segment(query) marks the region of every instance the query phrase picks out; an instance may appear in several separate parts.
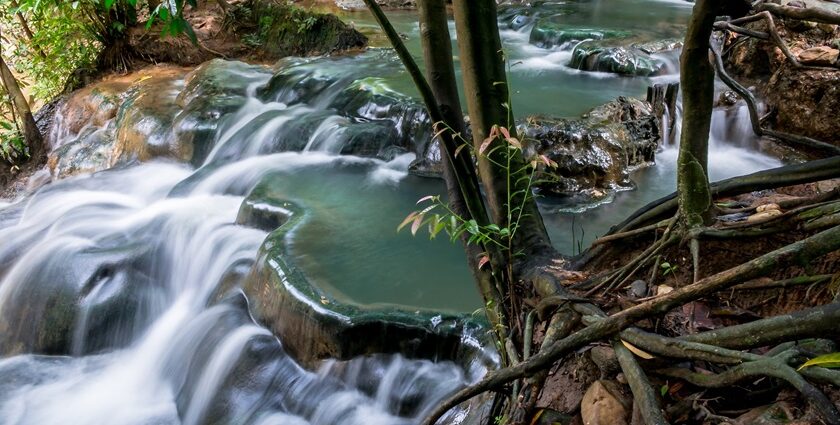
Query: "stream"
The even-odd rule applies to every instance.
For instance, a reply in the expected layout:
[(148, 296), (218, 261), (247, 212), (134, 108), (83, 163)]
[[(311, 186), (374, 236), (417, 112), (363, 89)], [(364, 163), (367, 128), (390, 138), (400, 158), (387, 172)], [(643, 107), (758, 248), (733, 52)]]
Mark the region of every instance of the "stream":
[[(283, 342), (255, 322), (242, 286), (257, 263), (272, 228), (256, 225), (243, 214), (245, 203), (281, 219), (293, 207), (301, 221), (283, 236), (283, 253), (327, 298), (360, 307), (471, 313), (482, 306), (460, 247), (444, 238), (432, 240), (395, 229), (422, 196), (444, 192), (442, 181), (408, 174), (414, 148), (428, 142), (430, 131), (409, 79), (390, 49), (372, 49), (364, 53), (328, 58), (288, 58), (271, 67), (216, 60), (199, 69), (168, 71), (135, 80), (117, 117), (103, 122), (92, 119), (81, 129), (70, 129), (70, 117), (58, 117), (51, 140), (55, 149), (107, 162), (104, 148), (128, 151), (142, 143), (144, 153), (179, 145), (189, 136), (198, 162), (163, 159), (117, 162), (94, 174), (84, 173), (51, 182), (24, 198), (0, 202), (0, 349), (0, 425), (289, 424), (414, 424), (447, 394), (479, 379), (489, 366), (478, 359), (418, 359), (398, 354), (381, 354), (301, 366), (287, 352)], [(619, 96), (641, 97), (652, 82), (677, 81), (676, 53), (661, 54), (667, 72), (654, 77), (632, 77), (570, 68), (570, 46), (538, 47), (528, 42), (533, 22), (501, 31), (511, 64), (512, 102), (517, 115), (575, 116)], [(677, 147), (665, 144), (657, 152), (656, 165), (631, 173), (637, 189), (614, 194), (603, 205), (585, 207), (554, 199), (539, 200), (555, 248), (572, 255), (635, 209), (674, 190)], [(595, 0), (576, 4), (567, 24), (630, 31), (648, 40), (679, 36), (691, 6), (683, 1)], [(746, 109), (740, 107), (714, 114), (709, 164), (712, 181), (781, 165), (779, 160), (761, 152), (750, 131)], [(415, 56), (420, 56), (417, 25), (411, 12), (389, 14)], [(450, 412), (445, 423), (477, 423), (480, 406), (468, 405)], [(341, 17), (369, 33), (375, 24), (367, 14), (346, 12)], [(267, 205), (254, 194), (266, 185), (280, 202)]]

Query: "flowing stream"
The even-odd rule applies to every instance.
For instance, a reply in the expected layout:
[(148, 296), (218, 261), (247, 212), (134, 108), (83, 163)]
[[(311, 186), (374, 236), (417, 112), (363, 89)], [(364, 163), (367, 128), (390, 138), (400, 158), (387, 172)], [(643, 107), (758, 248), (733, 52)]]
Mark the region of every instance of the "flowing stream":
[[(272, 68), (216, 60), (208, 70), (224, 80), (196, 79), (184, 71), (149, 81), (147, 90), (130, 91), (128, 106), (114, 119), (71, 130), (59, 119), (52, 139), (55, 149), (73, 150), (80, 140), (135, 140), (120, 123), (139, 115), (130, 127), (150, 149), (175, 144), (184, 133), (204, 135), (203, 160), (191, 163), (157, 159), (141, 162), (120, 162), (105, 171), (57, 180), (21, 199), (0, 201), (0, 345), (13, 355), (0, 360), (0, 424), (31, 425), (73, 424), (412, 424), (447, 394), (479, 378), (486, 370), (482, 363), (411, 359), (398, 355), (374, 355), (345, 361), (329, 360), (310, 370), (298, 365), (285, 351), (282, 342), (252, 320), (241, 284), (249, 275), (269, 230), (241, 222), (242, 208), (262, 184), (303, 211), (303, 219), (285, 238), (286, 252), (308, 278), (337, 299), (367, 308), (386, 306), (470, 313), (481, 305), (458, 245), (396, 232), (396, 226), (422, 196), (444, 192), (441, 181), (408, 175), (413, 147), (428, 142), (429, 130), (408, 79), (393, 54), (385, 49), (350, 56), (284, 60)], [(568, 67), (569, 47), (540, 48), (528, 43), (528, 26), (501, 32), (510, 52), (514, 107), (519, 115), (575, 116), (619, 95), (640, 97), (651, 81), (677, 80), (673, 54), (667, 74), (651, 78), (585, 72)], [(543, 200), (541, 206), (555, 247), (571, 255), (632, 210), (674, 190), (676, 147), (664, 144), (657, 155), (657, 165), (632, 173), (638, 189), (616, 194), (608, 204), (584, 210), (564, 202)], [(634, 30), (656, 37), (671, 35), (690, 12), (682, 1), (587, 1), (569, 18), (573, 24)], [(778, 166), (781, 162), (760, 152), (750, 133), (744, 109), (715, 113), (709, 162), (713, 180)], [(416, 22), (410, 13), (394, 13), (393, 19), (419, 57)], [(448, 423), (469, 423), (477, 418), (466, 407), (448, 416)], [(372, 26), (370, 17), (355, 12), (344, 16), (363, 28)], [(213, 114), (193, 114), (195, 102)], [(283, 205), (268, 205), (267, 210), (282, 213)]]

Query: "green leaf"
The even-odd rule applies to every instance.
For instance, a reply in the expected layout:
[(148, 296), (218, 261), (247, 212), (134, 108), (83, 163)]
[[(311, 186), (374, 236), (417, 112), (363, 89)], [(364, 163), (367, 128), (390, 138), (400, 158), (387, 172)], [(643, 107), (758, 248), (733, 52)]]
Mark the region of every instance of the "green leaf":
[(804, 368), (814, 366), (818, 366), (826, 368), (840, 368), (840, 353), (832, 353), (820, 356), (819, 356), (809, 360), (800, 366), (797, 370), (800, 370)]
[(105, 0), (104, 5), (106, 10), (110, 10), (115, 3), (115, 0)]

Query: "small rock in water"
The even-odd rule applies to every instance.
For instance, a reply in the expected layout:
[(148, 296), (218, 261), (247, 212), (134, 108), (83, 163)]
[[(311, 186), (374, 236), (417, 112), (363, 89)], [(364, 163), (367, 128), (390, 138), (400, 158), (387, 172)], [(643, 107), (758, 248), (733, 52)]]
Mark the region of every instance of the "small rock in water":
[(630, 286), (629, 295), (634, 298), (642, 298), (647, 296), (648, 291), (648, 287), (647, 283), (643, 280), (637, 280), (632, 282)]
[(818, 65), (827, 66), (834, 65), (837, 61), (840, 54), (840, 50), (835, 49), (827, 46), (818, 46), (807, 49), (801, 52), (798, 58), (801, 63), (809, 65)]
[(627, 425), (627, 411), (624, 406), (619, 400), (607, 387), (604, 381), (599, 380), (593, 383), (586, 392), (581, 403), (581, 415), (584, 425)]
[(737, 94), (734, 91), (728, 90), (721, 93), (718, 100), (718, 104), (722, 106), (730, 106), (734, 105), (738, 102), (739, 98)]

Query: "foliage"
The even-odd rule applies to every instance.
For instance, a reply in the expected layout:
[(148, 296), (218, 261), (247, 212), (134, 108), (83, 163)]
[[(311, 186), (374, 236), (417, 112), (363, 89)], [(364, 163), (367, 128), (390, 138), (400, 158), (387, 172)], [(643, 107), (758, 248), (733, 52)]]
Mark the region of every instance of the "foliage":
[(27, 153), (26, 144), (22, 133), (13, 122), (0, 118), (0, 160), (13, 164), (20, 162), (20, 160), (27, 157)]
[(798, 370), (809, 367), (813, 366), (817, 366), (827, 368), (840, 368), (840, 353), (829, 353), (831, 354), (822, 355), (809, 360), (799, 367)]
[[(159, 4), (152, 0), (18, 0), (17, 4), (10, 3), (0, 7), (0, 24), (5, 30), (3, 52), (10, 64), (23, 79), (31, 83), (29, 91), (33, 98), (44, 102), (64, 91), (69, 76), (78, 70), (95, 68), (100, 54), (105, 48), (126, 37), (128, 28), (138, 23), (138, 14), (145, 10), (149, 11), (146, 27), (150, 28), (154, 23), (161, 23), (161, 36), (176, 36), (183, 33), (196, 42), (195, 34), (183, 15), (186, 5), (196, 6), (196, 0), (171, 0)], [(20, 16), (26, 21), (31, 34), (31, 38), (20, 22)]]
[[(467, 239), (468, 244), (493, 245), (510, 257), (520, 255), (513, 251), (513, 241), (523, 217), (525, 204), (533, 199), (534, 195), (532, 190), (540, 167), (556, 168), (558, 164), (543, 155), (539, 155), (518, 169), (514, 169), (511, 165), (514, 157), (522, 154), (522, 143), (516, 138), (511, 136), (508, 128), (494, 125), (488, 136), (479, 147), (477, 154), (500, 168), (506, 177), (508, 190), (506, 202), (506, 225), (501, 226), (495, 223), (480, 225), (473, 219), (468, 220), (456, 213), (437, 195), (427, 196), (418, 200), (417, 204), (429, 203), (421, 210), (410, 213), (398, 227), (398, 231), (409, 225), (414, 236), (422, 226), (427, 226), (431, 239), (445, 231), (453, 242), (465, 234), (469, 235)], [(461, 139), (463, 143), (456, 150), (456, 157), (465, 148), (472, 149), (471, 145)], [(480, 259), (478, 267), (482, 268), (490, 259), (485, 255)], [(510, 188), (519, 186), (524, 180), (525, 184), (521, 190), (512, 192)], [(495, 140), (503, 141), (491, 148)]]

